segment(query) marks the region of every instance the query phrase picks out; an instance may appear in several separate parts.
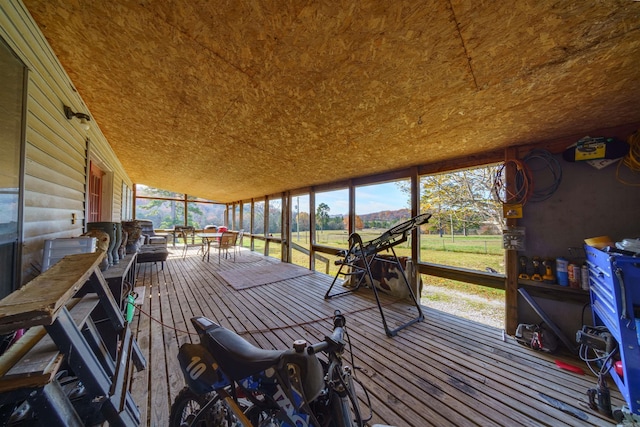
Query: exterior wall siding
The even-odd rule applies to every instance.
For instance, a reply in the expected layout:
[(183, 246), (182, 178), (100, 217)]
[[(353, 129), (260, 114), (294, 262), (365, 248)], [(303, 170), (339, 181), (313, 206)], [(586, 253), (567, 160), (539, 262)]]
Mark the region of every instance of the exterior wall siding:
[[(63, 105), (68, 105), (75, 111), (91, 113), (75, 90), (72, 82), (23, 4), (18, 0), (5, 0), (0, 3), (0, 36), (28, 68), (26, 111), (24, 190), (24, 213), (22, 259), (22, 284), (39, 274), (44, 240), (61, 237), (74, 237), (83, 233), (85, 224), (86, 192), (86, 173), (89, 151), (110, 173), (110, 186), (106, 191), (111, 193), (112, 202), (108, 208), (104, 220), (121, 221), (122, 184), (132, 187), (132, 183), (95, 121), (91, 121), (91, 129), (85, 132), (79, 125), (79, 120), (67, 120), (63, 111)], [(76, 215), (76, 222), (72, 225), (72, 214)]]

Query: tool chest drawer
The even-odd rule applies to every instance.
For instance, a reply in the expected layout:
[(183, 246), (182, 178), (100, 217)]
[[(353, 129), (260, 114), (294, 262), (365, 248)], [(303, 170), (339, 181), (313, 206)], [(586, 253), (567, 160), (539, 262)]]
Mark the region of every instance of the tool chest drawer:
[[(618, 343), (618, 355), (623, 367), (622, 375), (618, 375), (613, 368), (609, 371), (614, 381), (623, 395), (632, 413), (640, 416), (640, 330), (640, 263), (640, 258), (602, 251), (590, 246), (585, 246), (589, 271), (590, 296), (594, 322), (594, 326), (605, 326)], [(613, 360), (609, 359), (607, 363), (612, 364)]]

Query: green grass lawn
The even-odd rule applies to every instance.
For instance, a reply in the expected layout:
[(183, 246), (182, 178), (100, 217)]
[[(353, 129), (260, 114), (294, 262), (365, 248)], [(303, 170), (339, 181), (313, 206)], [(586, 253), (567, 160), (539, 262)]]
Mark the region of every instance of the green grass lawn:
[[(502, 327), (504, 320), (504, 291), (433, 276), (422, 275), (423, 289), (421, 300), (423, 304), (464, 317), (490, 324), (497, 327)], [(445, 236), (422, 234), (420, 238), (420, 261), (482, 271), (490, 268), (504, 274), (504, 253), (501, 235), (463, 236)], [(348, 248), (348, 234), (344, 231), (319, 231), (317, 235), (318, 244), (339, 248)], [(326, 273), (328, 265), (328, 275), (335, 276), (339, 267), (333, 263), (337, 259), (326, 254), (319, 254), (329, 262), (316, 258), (316, 271)], [(306, 267), (310, 266), (308, 256), (300, 251), (292, 250), (292, 263)], [(310, 248), (308, 232), (292, 233), (292, 241), (297, 244), (306, 248)], [(366, 229), (359, 233), (364, 242), (370, 241), (382, 234), (385, 230)], [(393, 247), (398, 256), (410, 256), (410, 240)], [(269, 243), (269, 255), (280, 259), (280, 244)], [(264, 241), (255, 240), (254, 250), (264, 254)], [(244, 245), (248, 248), (248, 238)]]

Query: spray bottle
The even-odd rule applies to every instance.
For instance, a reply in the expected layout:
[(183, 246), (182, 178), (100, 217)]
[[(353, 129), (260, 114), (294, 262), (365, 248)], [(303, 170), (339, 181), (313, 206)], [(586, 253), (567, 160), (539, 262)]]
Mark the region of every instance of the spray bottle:
[(135, 310), (135, 300), (136, 296), (135, 292), (130, 292), (127, 298), (126, 307), (126, 312), (125, 319), (128, 324), (132, 321)]

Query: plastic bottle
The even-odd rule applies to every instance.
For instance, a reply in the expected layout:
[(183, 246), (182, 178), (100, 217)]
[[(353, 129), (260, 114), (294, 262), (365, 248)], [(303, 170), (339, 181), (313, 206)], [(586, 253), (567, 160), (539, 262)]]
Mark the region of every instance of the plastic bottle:
[(132, 321), (134, 315), (135, 305), (135, 298), (134, 293), (130, 293), (127, 298), (126, 316), (125, 317), (126, 322), (129, 323)]
[(580, 276), (580, 272), (576, 277), (576, 265), (572, 263), (570, 263), (567, 268), (568, 274), (568, 279), (569, 285), (571, 288), (578, 289), (580, 288), (579, 280)]
[(557, 280), (559, 285), (564, 286), (569, 286), (568, 273), (568, 260), (562, 257), (556, 258), (556, 264)]

